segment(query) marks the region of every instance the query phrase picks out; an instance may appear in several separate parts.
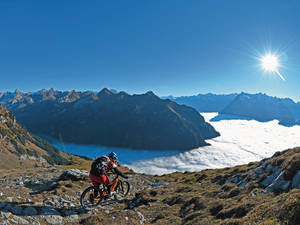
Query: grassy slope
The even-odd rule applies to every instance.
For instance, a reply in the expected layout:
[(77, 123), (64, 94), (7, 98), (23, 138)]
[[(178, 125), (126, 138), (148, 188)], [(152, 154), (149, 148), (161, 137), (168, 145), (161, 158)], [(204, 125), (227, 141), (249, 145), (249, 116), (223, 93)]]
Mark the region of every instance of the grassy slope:
[[(299, 223), (300, 219), (300, 189), (294, 189), (289, 192), (264, 194), (264, 188), (259, 185), (255, 173), (250, 181), (244, 188), (240, 188), (235, 184), (227, 181), (238, 175), (243, 176), (260, 168), (260, 163), (250, 163), (247, 165), (243, 165), (230, 168), (207, 170), (196, 172), (176, 173), (160, 176), (144, 176), (153, 179), (157, 183), (163, 183), (168, 185), (152, 189), (147, 189), (138, 193), (143, 203), (135, 208), (144, 215), (146, 220), (146, 224), (232, 224), (287, 224), (294, 225)], [(111, 208), (109, 214), (105, 213), (105, 208), (99, 208), (95, 214), (86, 219), (81, 220), (81, 224), (139, 224), (139, 219), (135, 210), (125, 210), (127, 203), (123, 202)], [(36, 199), (43, 199), (50, 196), (55, 195), (63, 196), (65, 194), (78, 196), (77, 192), (82, 190), (91, 184), (88, 179), (83, 181), (60, 181), (56, 189), (37, 195)], [(299, 156), (300, 148), (294, 149), (282, 152), (279, 156), (271, 160), (272, 164), (281, 166), (289, 171), (287, 177), (299, 164), (300, 158)], [(73, 164), (58, 166), (57, 168), (64, 169), (75, 168), (89, 170), (91, 161), (75, 156), (63, 154)], [(24, 171), (15, 170), (9, 172), (15, 176), (21, 176)], [(28, 172), (35, 174), (40, 168), (29, 169)], [(134, 192), (129, 196), (129, 200), (134, 199)], [(5, 171), (0, 170), (0, 176), (5, 175)], [(29, 192), (25, 187), (23, 192)], [(125, 220), (125, 216), (129, 218), (129, 221)], [(47, 169), (43, 173), (47, 174)]]
[(154, 192), (149, 190), (144, 193), (145, 197), (154, 201), (151, 206), (151, 210), (148, 210), (148, 206), (144, 206), (140, 209), (143, 214), (153, 222), (157, 224), (255, 224), (296, 224), (296, 221), (300, 221), (300, 190), (291, 190), (290, 192), (278, 194), (271, 193), (265, 194), (262, 189), (256, 182), (251, 182), (243, 188), (238, 188), (236, 184), (232, 183), (223, 184), (222, 177), (234, 177), (231, 175), (242, 173), (250, 170), (257, 165), (253, 164), (252, 166), (248, 165), (216, 170), (206, 170), (201, 172), (191, 173), (175, 173), (156, 178), (160, 181), (169, 183), (166, 187), (157, 188)]
[[(135, 208), (144, 215), (148, 224), (233, 224), (287, 224), (294, 225), (299, 223), (300, 219), (300, 189), (294, 189), (287, 192), (265, 194), (263, 187), (259, 185), (258, 178), (256, 174), (251, 175), (251, 180), (244, 188), (240, 188), (235, 184), (228, 181), (237, 175), (244, 176), (262, 166), (257, 162), (230, 168), (207, 170), (196, 172), (176, 173), (160, 176), (149, 176), (157, 182), (167, 184), (166, 186), (153, 189), (147, 189), (139, 193), (142, 199), (149, 204), (142, 204)], [(269, 161), (274, 165), (278, 165), (285, 169), (294, 171), (300, 163), (294, 163), (300, 161), (299, 153), (300, 148), (284, 151), (278, 156)], [(100, 221), (107, 221), (102, 214), (93, 216), (87, 220), (81, 221), (85, 224), (96, 224)], [(113, 212), (114, 216), (121, 219), (118, 221), (123, 221), (122, 217), (125, 213), (126, 204), (119, 204), (118, 208)], [(83, 169), (89, 168), (89, 161), (88, 163), (82, 159), (76, 159), (74, 162), (76, 166)], [(109, 221), (113, 224), (116, 221)]]

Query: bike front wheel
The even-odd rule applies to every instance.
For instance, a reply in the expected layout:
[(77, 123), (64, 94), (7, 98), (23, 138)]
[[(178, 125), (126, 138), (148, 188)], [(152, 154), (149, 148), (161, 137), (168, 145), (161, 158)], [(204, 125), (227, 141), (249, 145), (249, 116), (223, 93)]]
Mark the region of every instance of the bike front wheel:
[(80, 198), (80, 203), (83, 208), (87, 210), (91, 210), (95, 208), (103, 199), (102, 193), (101, 190), (94, 186), (90, 186), (92, 187), (88, 187), (82, 194)]
[(129, 182), (125, 181), (123, 181), (119, 180), (118, 184), (115, 190), (113, 191), (115, 191), (115, 195), (114, 196), (117, 201), (122, 201), (128, 194), (130, 190), (130, 186)]

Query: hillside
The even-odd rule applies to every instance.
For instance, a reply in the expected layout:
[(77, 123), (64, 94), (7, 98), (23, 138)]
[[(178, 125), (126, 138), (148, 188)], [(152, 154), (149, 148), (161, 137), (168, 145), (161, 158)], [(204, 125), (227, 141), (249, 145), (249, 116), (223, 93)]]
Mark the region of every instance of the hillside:
[(77, 91), (64, 92), (56, 91), (51, 89), (33, 93), (23, 93), (19, 91), (3, 94), (0, 101), (2, 103), (12, 111), (20, 123), (34, 133), (46, 135), (67, 142), (78, 144), (100, 145), (118, 147), (140, 149), (191, 149), (206, 145), (206, 140), (220, 135), (209, 123), (205, 122), (203, 117), (194, 109), (186, 106), (179, 105), (169, 100), (163, 100), (157, 97), (154, 93), (150, 92), (139, 95), (130, 95), (124, 92), (114, 93), (105, 88), (96, 94), (92, 92), (75, 92)]
[[(5, 223), (32, 224), (147, 224), (231, 224), (239, 225), (246, 224), (284, 224), (295, 225), (300, 223), (300, 148), (295, 148), (276, 153), (273, 157), (264, 160), (230, 168), (207, 170), (196, 172), (174, 173), (161, 176), (154, 176), (142, 174), (137, 174), (127, 170), (132, 189), (127, 199), (119, 203), (110, 200), (99, 206), (93, 211), (85, 211), (80, 207), (79, 202), (80, 193), (90, 184), (87, 171), (91, 162), (77, 157), (70, 157), (72, 164), (68, 166), (63, 166), (22, 170), (14, 170), (9, 172), (0, 170), (1, 182), (0, 190), (1, 194), (0, 201), (0, 221)], [(125, 173), (127, 168), (122, 168)]]
[(65, 158), (60, 151), (45, 141), (37, 137), (33, 136), (24, 128), (18, 124), (14, 116), (2, 106), (0, 105), (0, 168), (4, 168), (8, 169), (15, 168), (23, 168), (36, 166), (40, 166), (52, 164), (65, 164), (69, 161)]

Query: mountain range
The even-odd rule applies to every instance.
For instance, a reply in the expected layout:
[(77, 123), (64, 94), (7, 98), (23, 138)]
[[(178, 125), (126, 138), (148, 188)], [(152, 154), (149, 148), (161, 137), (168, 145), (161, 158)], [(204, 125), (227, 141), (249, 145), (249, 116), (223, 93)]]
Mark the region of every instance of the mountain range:
[(200, 94), (196, 96), (168, 97), (179, 104), (187, 105), (195, 108), (200, 112), (218, 112), (219, 116), (215, 119), (230, 118), (223, 115), (229, 115), (246, 117), (252, 119), (258, 120), (263, 122), (273, 120), (277, 120), (283, 125), (289, 126), (296, 125), (300, 125), (300, 104), (298, 101), (297, 103), (292, 100), (288, 98), (282, 98), (272, 97), (262, 93), (254, 94), (243, 93), (237, 94), (220, 95), (212, 94)]
[[(263, 159), (259, 161), (233, 167), (203, 170), (198, 172), (177, 172), (160, 176), (155, 176), (135, 173), (127, 168), (121, 167), (122, 171), (127, 174), (131, 187), (128, 197), (117, 204), (106, 204), (100, 205), (93, 211), (87, 212), (78, 206), (81, 192), (91, 184), (88, 177), (91, 161), (74, 156), (66, 156), (48, 143), (28, 132), (6, 108), (0, 105), (0, 223), (7, 224), (183, 224), (241, 224), (283, 224), (294, 225), (299, 224), (300, 216), (300, 148), (294, 148), (275, 153), (272, 157)], [(103, 116), (102, 107), (113, 112), (118, 112), (118, 107), (125, 108), (124, 103), (128, 106), (127, 110), (133, 110), (129, 107), (134, 101), (135, 106), (142, 107), (137, 111), (145, 115), (149, 107), (156, 109), (153, 113), (170, 116), (175, 124), (186, 122), (185, 125), (196, 130), (194, 122), (201, 119), (196, 111), (189, 107), (179, 105), (169, 100), (161, 100), (151, 92), (141, 95), (128, 95), (124, 93), (113, 93), (104, 88), (100, 93), (92, 95), (90, 100), (82, 102), (89, 93), (72, 92), (65, 93), (54, 91), (57, 95), (45, 91), (41, 94), (35, 93), (36, 99), (27, 94), (15, 93), (16, 99), (6, 98), (12, 109), (24, 113), (34, 112), (37, 118), (45, 113), (49, 115), (59, 113), (58, 108), (65, 119), (69, 119), (68, 114), (76, 122), (82, 120), (73, 112), (87, 109), (91, 114), (85, 116), (92, 116), (94, 107)], [(260, 94), (252, 96), (244, 93), (230, 105), (225, 110), (237, 110), (236, 105), (249, 105), (248, 111), (259, 103), (264, 103), (264, 108), (275, 107), (267, 101), (271, 98)], [(166, 105), (171, 112), (177, 115), (177, 120), (170, 114), (163, 114)], [(265, 120), (268, 116), (262, 116), (260, 120)], [(205, 124), (212, 131), (216, 132), (213, 128)], [(97, 107), (96, 100), (101, 101)], [(120, 103), (124, 97), (126, 101)], [(112, 105), (112, 101), (119, 104)], [(60, 119), (57, 123), (64, 122)], [(275, 105), (280, 104), (275, 101)], [(285, 109), (281, 109), (283, 114)], [(257, 99), (258, 103), (253, 100)]]
[(163, 97), (165, 99), (167, 98), (178, 103), (179, 104), (184, 104), (190, 106), (194, 108), (200, 112), (219, 112), (223, 110), (228, 104), (233, 101), (238, 94), (219, 95), (210, 93), (206, 94), (200, 94), (192, 96), (188, 96), (174, 97), (173, 96)]
[(219, 133), (208, 123), (204, 119), (196, 110), (190, 107), (178, 104), (168, 99), (163, 100), (156, 96), (153, 92), (149, 92), (139, 95), (130, 95), (124, 92), (114, 93), (105, 88), (97, 93), (88, 91), (84, 92), (70, 91), (43, 90), (33, 93), (23, 93), (19, 91), (2, 93), (0, 95), (0, 103), (8, 108), (16, 117), (18, 121), (32, 132), (36, 134), (40, 134), (49, 136), (61, 141), (72, 143), (109, 146), (138, 149), (176, 149), (181, 150), (191, 149), (206, 145), (205, 140), (219, 136)]

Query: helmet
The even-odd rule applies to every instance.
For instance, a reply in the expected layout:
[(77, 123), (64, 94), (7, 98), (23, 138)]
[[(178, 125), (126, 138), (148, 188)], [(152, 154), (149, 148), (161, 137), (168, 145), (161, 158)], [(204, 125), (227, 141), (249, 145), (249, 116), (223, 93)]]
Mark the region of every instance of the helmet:
[(110, 152), (108, 155), (109, 158), (116, 159), (117, 161), (117, 154), (113, 152)]

